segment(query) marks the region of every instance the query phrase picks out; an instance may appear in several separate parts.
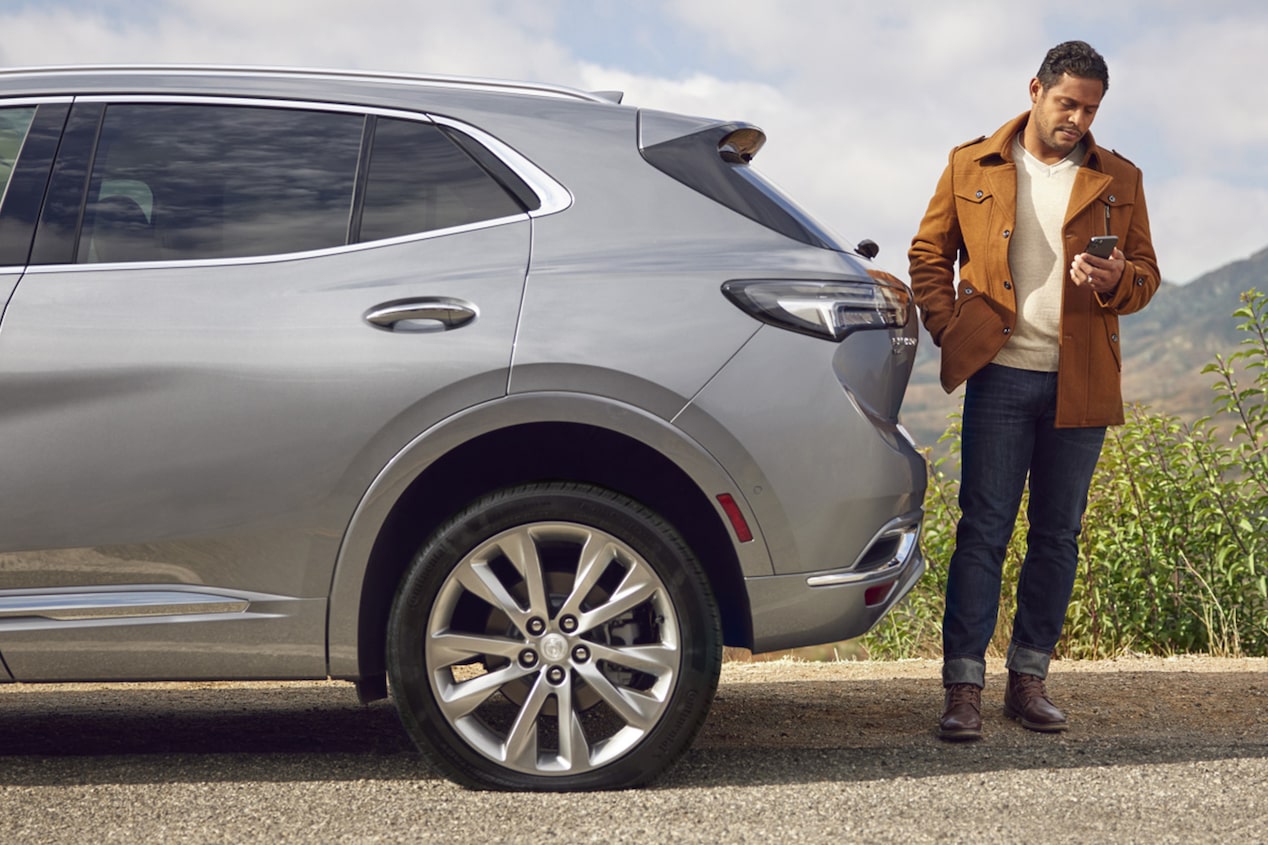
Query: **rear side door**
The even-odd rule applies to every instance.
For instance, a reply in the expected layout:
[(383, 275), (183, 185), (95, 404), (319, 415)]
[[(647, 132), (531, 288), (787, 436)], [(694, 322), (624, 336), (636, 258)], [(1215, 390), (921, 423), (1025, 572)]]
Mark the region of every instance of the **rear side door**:
[[(69, 99), (42, 103), (35, 101), (8, 101), (0, 106), (0, 319), (1, 321), (28, 259), (37, 219), (59, 140), (70, 106)], [(13, 680), (0, 650), (0, 681)], [(0, 555), (0, 578), (5, 568), (5, 559)]]
[(417, 116), (257, 102), (79, 99), (70, 109), (27, 268), (11, 290), (0, 331), (0, 651), (15, 679), (243, 677), (320, 677), (325, 675), (326, 597), (342, 530), (373, 475), (428, 424), (469, 405), (503, 395), (529, 250), (529, 219), (523, 208), (436, 125)]

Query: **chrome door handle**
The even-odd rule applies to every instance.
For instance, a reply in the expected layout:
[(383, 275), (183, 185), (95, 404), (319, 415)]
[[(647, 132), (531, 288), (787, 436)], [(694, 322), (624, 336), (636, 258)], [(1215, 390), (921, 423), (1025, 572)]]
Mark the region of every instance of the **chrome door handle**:
[(391, 331), (423, 332), (434, 331), (446, 331), (464, 326), (475, 320), (479, 312), (473, 304), (447, 297), (431, 297), (419, 299), (394, 301), (375, 306), (363, 315), (365, 320), (375, 327)]

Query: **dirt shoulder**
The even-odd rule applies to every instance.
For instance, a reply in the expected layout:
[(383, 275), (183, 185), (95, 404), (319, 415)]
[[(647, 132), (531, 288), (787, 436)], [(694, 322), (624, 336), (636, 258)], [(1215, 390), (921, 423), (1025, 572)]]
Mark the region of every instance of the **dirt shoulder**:
[[(1090, 747), (1146, 749), (1151, 758), (1217, 747), (1241, 747), (1249, 753), (1268, 756), (1268, 658), (1230, 659), (1188, 656), (1168, 658), (1126, 658), (1102, 661), (1055, 661), (1046, 684), (1055, 703), (1069, 714), (1071, 728), (1068, 734), (1039, 737), (1050, 751), (1086, 752)], [(725, 725), (744, 725), (773, 745), (789, 744), (795, 747), (915, 747), (937, 742), (934, 729), (942, 704), (939, 660), (817, 663), (781, 660), (768, 662), (726, 662), (714, 715), (706, 726), (703, 742), (727, 742)], [(1003, 716), (1003, 692), (1006, 674), (1002, 660), (989, 660), (983, 700), (984, 746), (1033, 747), (1037, 736)], [(727, 714), (730, 707), (762, 712)]]

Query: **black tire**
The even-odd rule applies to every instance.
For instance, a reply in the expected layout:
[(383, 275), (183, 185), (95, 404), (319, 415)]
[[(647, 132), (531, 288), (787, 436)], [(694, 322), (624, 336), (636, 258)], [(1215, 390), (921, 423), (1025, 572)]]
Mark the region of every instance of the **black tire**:
[(394, 601), (387, 634), (389, 685), (404, 726), (424, 755), (444, 774), (470, 787), (513, 790), (591, 790), (635, 787), (659, 775), (685, 751), (704, 722), (715, 691), (722, 661), (719, 614), (701, 566), (676, 531), (654, 512), (619, 494), (593, 486), (556, 481), (511, 488), (480, 499), (438, 529), (423, 546), (403, 580)]

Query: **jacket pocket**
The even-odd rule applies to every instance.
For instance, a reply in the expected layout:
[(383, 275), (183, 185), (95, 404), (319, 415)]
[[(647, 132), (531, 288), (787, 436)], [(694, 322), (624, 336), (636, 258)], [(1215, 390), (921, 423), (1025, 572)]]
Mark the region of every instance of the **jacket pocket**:
[(985, 180), (957, 180), (953, 190), (958, 199), (971, 203), (980, 203), (988, 201), (992, 198), (989, 185)]
[(966, 211), (972, 213), (979, 208), (989, 208), (993, 199), (988, 183), (983, 180), (979, 181), (974, 180), (967, 183), (957, 182), (953, 189), (958, 209), (962, 214)]
[[(1134, 207), (1134, 198), (1122, 190), (1123, 186), (1112, 184), (1100, 195), (1099, 204), (1105, 219), (1100, 227), (1104, 234), (1114, 234), (1123, 237), (1129, 230)], [(1123, 248), (1124, 244), (1120, 242), (1119, 249)]]
[(1122, 370), (1122, 353), (1119, 328), (1117, 315), (1110, 313), (1106, 313), (1103, 318), (1106, 343), (1112, 357), (1116, 369), (1120, 374)]
[(1005, 321), (987, 298), (977, 292), (957, 300), (955, 311), (941, 338), (942, 376), (943, 386), (948, 390), (953, 389), (992, 360), (1007, 338)]

